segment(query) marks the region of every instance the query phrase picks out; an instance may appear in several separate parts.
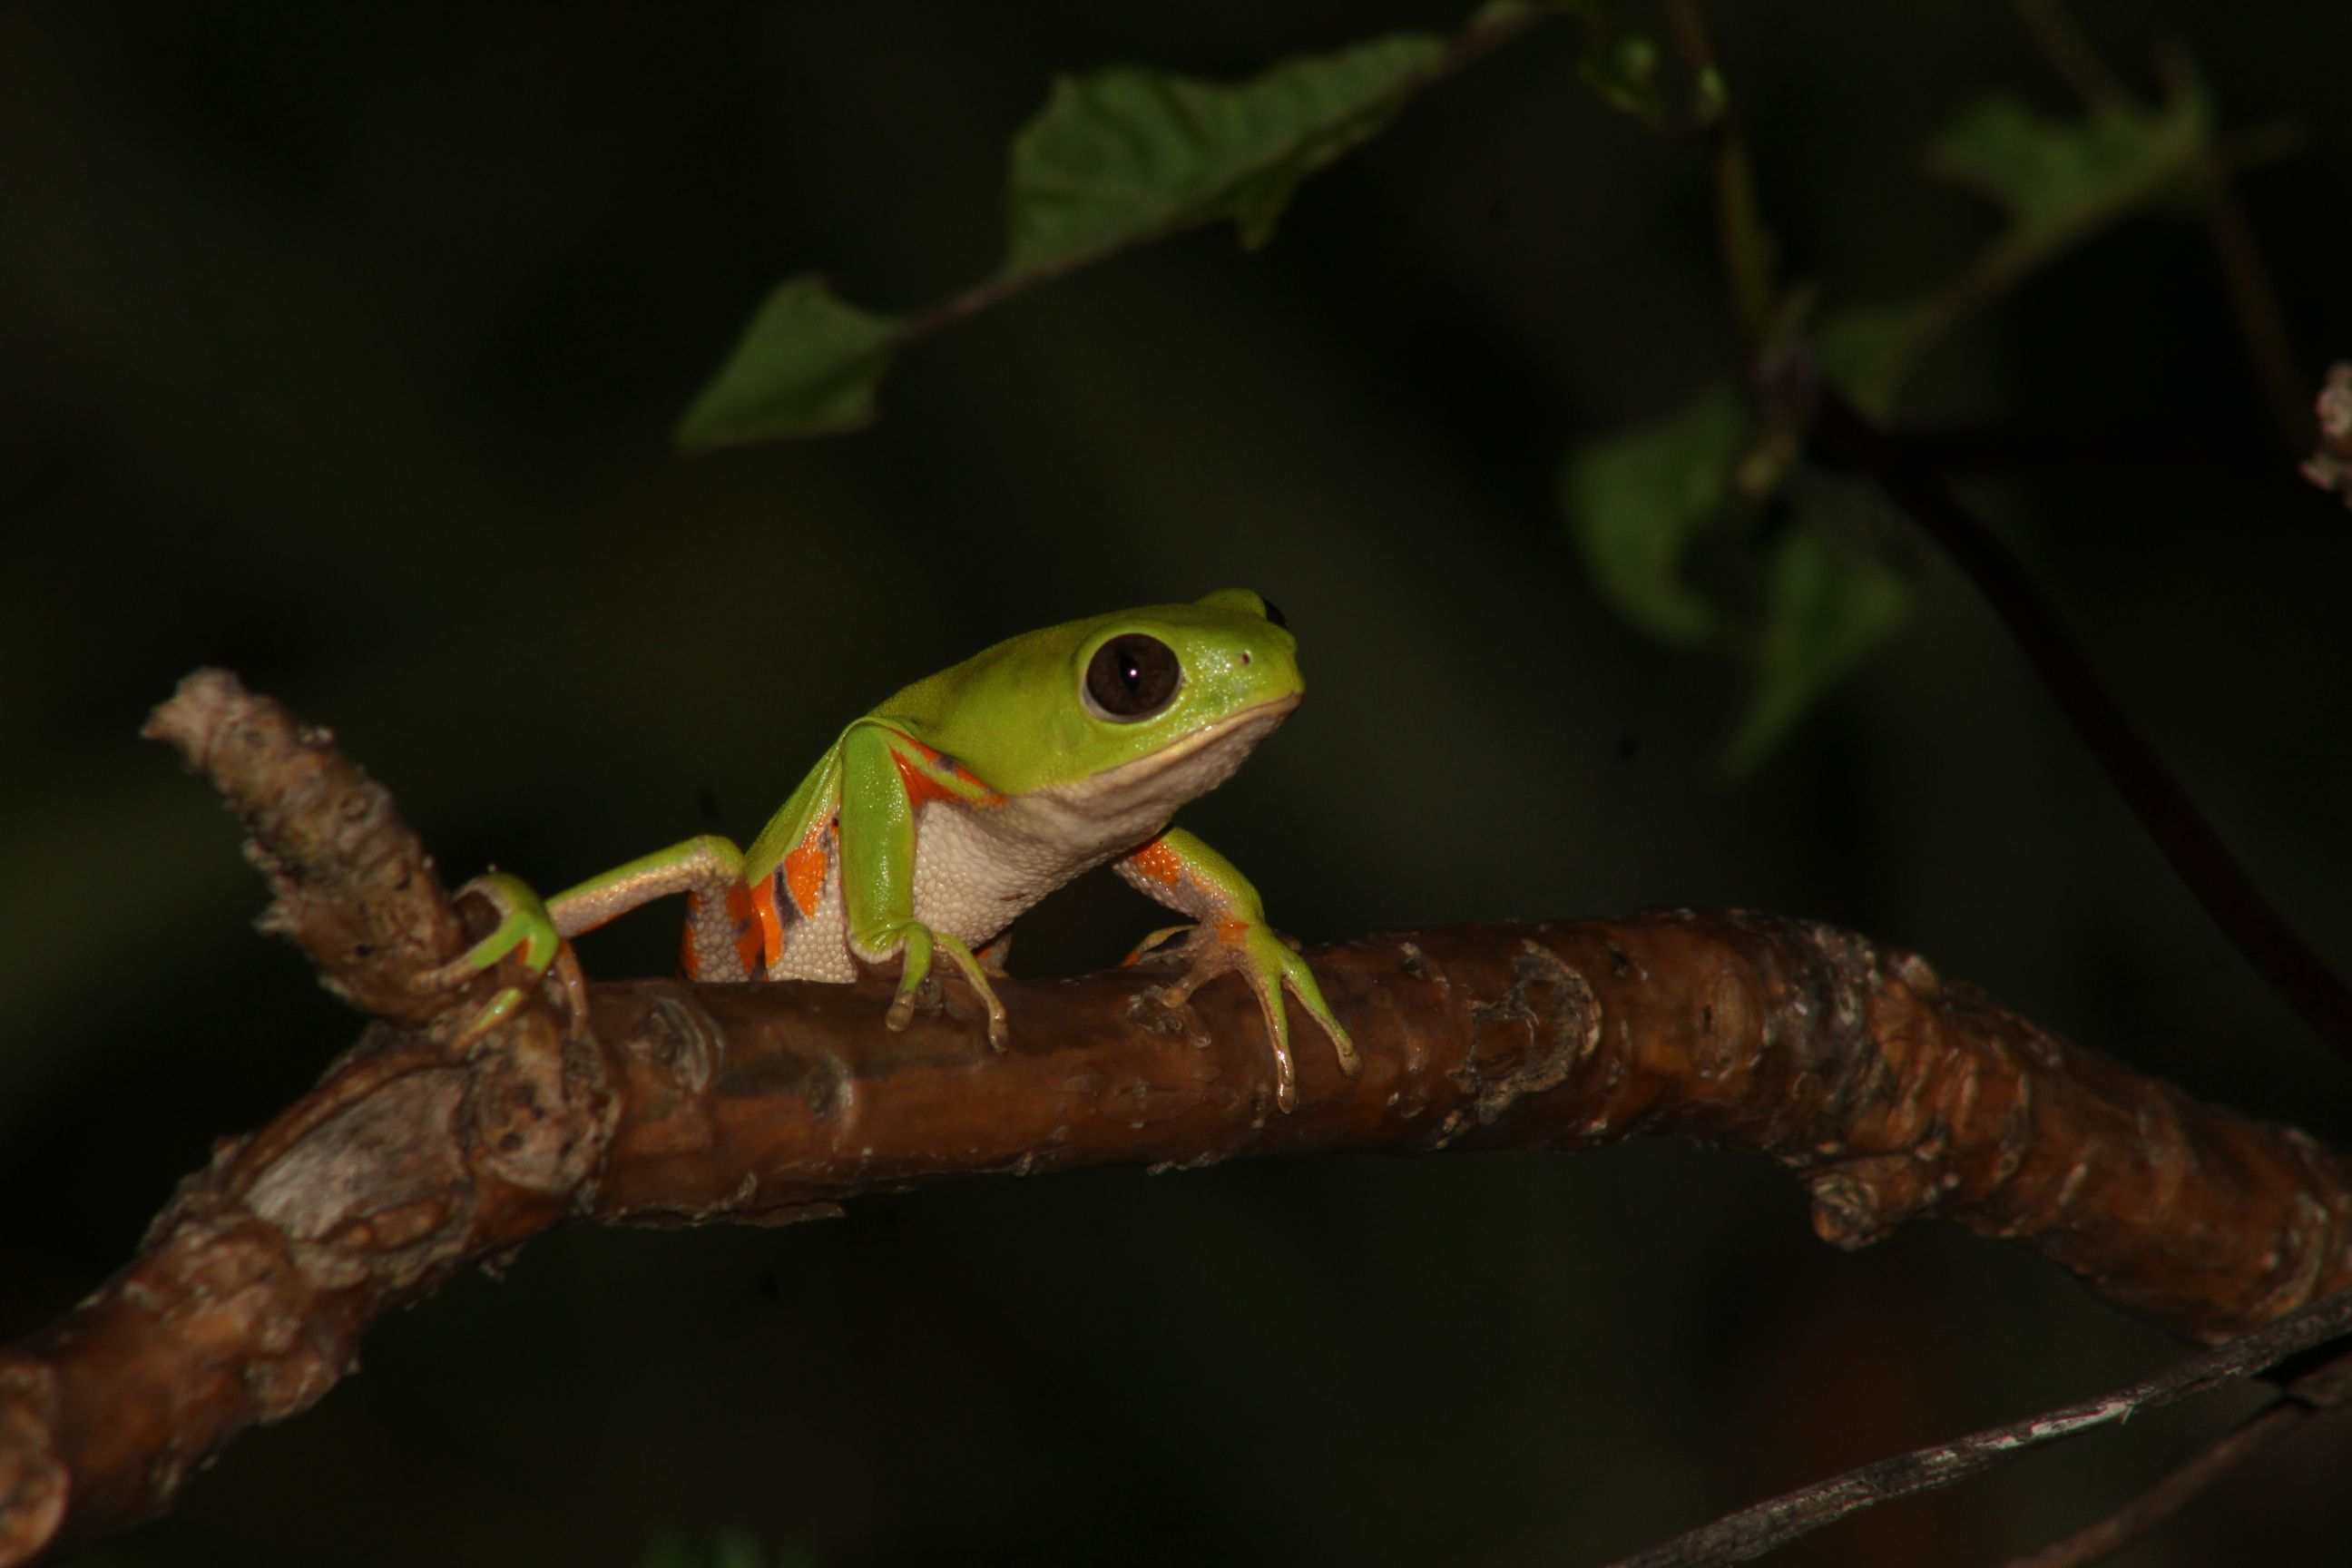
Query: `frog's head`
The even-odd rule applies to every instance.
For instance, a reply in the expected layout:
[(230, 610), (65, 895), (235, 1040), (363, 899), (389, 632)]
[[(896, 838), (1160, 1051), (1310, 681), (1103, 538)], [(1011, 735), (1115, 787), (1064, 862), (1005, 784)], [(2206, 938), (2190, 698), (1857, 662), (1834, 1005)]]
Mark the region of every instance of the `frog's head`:
[(1296, 642), (1278, 610), (1252, 590), (1224, 588), (1192, 605), (1154, 606), (1084, 622), (1066, 676), (1075, 675), (1076, 699), (1092, 733), (1089, 743), (1129, 754), (1158, 750), (1171, 735), (1192, 733), (1270, 705), (1294, 706), (1304, 689), (1296, 658)]
[(1063, 677), (1076, 699), (1062, 716), (1059, 751), (1081, 764), (1055, 793), (1095, 812), (1164, 819), (1179, 805), (1219, 785), (1296, 709), (1305, 691), (1295, 641), (1277, 608), (1253, 590), (1221, 589), (1191, 605), (1154, 606), (1095, 619), (1074, 642)]
[(948, 747), (1008, 795), (1045, 793), (1112, 809), (1116, 802), (1167, 800), (1167, 810), (1221, 784), (1296, 707), (1304, 691), (1294, 639), (1276, 608), (1254, 591), (1224, 588), (1191, 604), (1156, 605), (1098, 616), (1014, 637), (903, 696), (940, 698), (935, 726), (956, 732)]

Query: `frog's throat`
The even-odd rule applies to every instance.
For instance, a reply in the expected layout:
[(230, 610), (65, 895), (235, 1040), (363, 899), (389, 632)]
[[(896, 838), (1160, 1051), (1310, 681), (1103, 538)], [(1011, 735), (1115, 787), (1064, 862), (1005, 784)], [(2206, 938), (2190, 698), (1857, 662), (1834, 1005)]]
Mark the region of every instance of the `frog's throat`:
[(1225, 748), (1246, 737), (1246, 742), (1234, 760), (1235, 764), (1297, 708), (1303, 694), (1295, 692), (1239, 710), (1150, 754), (1105, 771), (1088, 782), (1116, 788), (1138, 776), (1152, 776), (1181, 767), (1202, 752)]
[(1171, 814), (1176, 806), (1210, 791), (1231, 776), (1255, 748), (1297, 708), (1302, 694), (1294, 692), (1236, 711), (1157, 751), (1087, 778), (1037, 793), (1066, 806), (1139, 810), (1147, 816), (1156, 811)]

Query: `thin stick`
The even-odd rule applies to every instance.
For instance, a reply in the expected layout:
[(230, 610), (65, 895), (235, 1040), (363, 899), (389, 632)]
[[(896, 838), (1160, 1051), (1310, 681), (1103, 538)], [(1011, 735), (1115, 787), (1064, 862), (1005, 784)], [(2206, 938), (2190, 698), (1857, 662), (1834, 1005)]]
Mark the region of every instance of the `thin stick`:
[(1612, 1568), (1687, 1568), (1748, 1560), (1865, 1508), (1948, 1486), (1999, 1467), (2042, 1446), (2127, 1419), (2260, 1372), (2287, 1355), (2338, 1337), (2352, 1326), (2352, 1291), (2327, 1299), (2233, 1342), (2179, 1362), (2164, 1372), (2101, 1396), (1871, 1464), (1753, 1506), (1622, 1560)]
[(2024, 26), (2032, 32), (2048, 61), (2088, 108), (2120, 100), (2126, 96), (2084, 37), (2072, 16), (2054, 0), (2015, 0), (2014, 7)]
[[(1713, 169), (1718, 246), (1748, 357), (1760, 351), (1771, 321), (1777, 292), (1772, 274), (1772, 241), (1764, 227), (1746, 146), (1727, 101), (1706, 121), (1704, 128), (1715, 153)], [(1696, 78), (1714, 79), (1719, 91), (1721, 76), (1713, 41), (1698, 0), (1664, 0), (1664, 12), (1685, 61)]]
[(2230, 184), (2230, 175), (2218, 163), (2211, 173), (2211, 194), (2205, 205), (2206, 227), (2224, 278), (2225, 290), (2239, 322), (2250, 364), (2271, 411), (2272, 420), (2291, 454), (2299, 458), (2312, 450), (2317, 433), (2306, 382), (2295, 357), (2281, 308), (2246, 218)]
[(2172, 867), (2233, 945), (2325, 1041), (2352, 1058), (2352, 991), (2291, 929), (2252, 882), (2096, 679), (2080, 647), (2044, 596), (2002, 542), (1958, 501), (1942, 476), (1921, 465), (1835, 390), (1824, 384), (1820, 394), (1816, 435), (1829, 450), (1869, 473), (1953, 561), (2000, 617), (2042, 679)]
[(2261, 1409), (2116, 1512), (2063, 1540), (2003, 1563), (2000, 1568), (2077, 1568), (2105, 1557), (2141, 1538), (2222, 1477), (2317, 1413), (2313, 1405), (2284, 1399)]

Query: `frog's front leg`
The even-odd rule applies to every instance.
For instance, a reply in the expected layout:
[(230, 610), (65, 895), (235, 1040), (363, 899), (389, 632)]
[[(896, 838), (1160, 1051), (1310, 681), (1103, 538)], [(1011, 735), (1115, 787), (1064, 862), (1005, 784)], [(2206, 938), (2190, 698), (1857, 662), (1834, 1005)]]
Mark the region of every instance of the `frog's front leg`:
[[(1277, 1103), (1286, 1112), (1296, 1108), (1296, 1073), (1283, 991), (1286, 987), (1331, 1038), (1342, 1072), (1353, 1079), (1360, 1070), (1360, 1060), (1349, 1035), (1329, 1010), (1307, 963), (1267, 924), (1256, 890), (1232, 863), (1187, 831), (1172, 828), (1112, 864), (1123, 879), (1156, 900), (1190, 916), (1197, 922), (1183, 950), (1189, 972), (1161, 994), (1171, 1005), (1183, 1005), (1199, 985), (1228, 971), (1240, 973), (1257, 995), (1276, 1063)], [(1151, 946), (1167, 932), (1158, 932), (1143, 945)]]
[(857, 957), (875, 963), (899, 954), (902, 973), (885, 1023), (893, 1030), (903, 1030), (911, 1020), (917, 994), (929, 973), (934, 952), (943, 952), (954, 963), (986, 1007), (990, 1046), (1002, 1052), (1009, 1037), (1008, 1016), (980, 962), (961, 940), (914, 919), (913, 898), (918, 808), (908, 789), (908, 764), (899, 756), (900, 737), (884, 724), (862, 723), (852, 727), (839, 743), (842, 773), (838, 835), (841, 884), (849, 944)]

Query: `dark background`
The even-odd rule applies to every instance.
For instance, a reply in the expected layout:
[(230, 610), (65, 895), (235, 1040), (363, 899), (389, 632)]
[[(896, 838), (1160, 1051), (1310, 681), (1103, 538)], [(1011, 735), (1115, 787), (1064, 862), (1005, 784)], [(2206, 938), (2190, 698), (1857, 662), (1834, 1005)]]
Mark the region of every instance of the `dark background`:
[[(2035, 1017), (2230, 1104), (2345, 1136), (2347, 1077), (2234, 958), (2147, 845), (1978, 601), (1923, 549), (1912, 624), (1752, 779), (1727, 786), (1708, 768), (1742, 695), (1733, 668), (1644, 642), (1597, 602), (1553, 500), (1568, 444), (1666, 408), (1732, 354), (1701, 146), (1656, 139), (1576, 87), (1563, 26), (1450, 82), (1303, 193), (1264, 253), (1203, 232), (1110, 263), (949, 331), (906, 356), (868, 433), (681, 461), (667, 431), (772, 281), (814, 268), (862, 304), (907, 310), (963, 287), (997, 259), (1003, 145), (1060, 71), (1128, 59), (1229, 78), (1400, 26), (1453, 28), (1454, 5), (149, 5), (59, 0), (0, 9), (0, 1333), (41, 1323), (120, 1264), (178, 1175), (299, 1092), (358, 1027), (288, 949), (247, 929), (263, 899), (215, 797), (134, 731), (184, 670), (218, 661), (337, 731), (459, 877), (492, 860), (551, 887), (706, 827), (749, 838), (846, 716), (1001, 636), (1098, 610), (1246, 583), (1281, 602), (1303, 641), (1313, 700), (1234, 783), (1185, 816), (1257, 880), (1278, 923), (1310, 941), (1436, 921), (1733, 903), (1828, 918), (1918, 950)], [(1678, 1145), (1585, 1156), (1296, 1161), (1156, 1177), (1123, 1171), (934, 1189), (789, 1230), (567, 1231), (381, 1327), (361, 1374), (306, 1417), (237, 1443), (173, 1517), (93, 1554), (110, 1563), (634, 1563), (654, 1530), (744, 1527), (819, 1561), (1587, 1563), (1854, 1462), (2098, 1391), (2174, 1353), (2028, 1258), (1934, 1226), (1849, 1257), (1813, 1242), (1797, 1187), (1767, 1166)], [(2352, 523), (2292, 475), (2195, 225), (2140, 220), (2074, 254), (1943, 348), (1903, 410), (1918, 426), (1998, 427), (2041, 455), (1968, 482), (2262, 884), (2339, 967), (2352, 967), (2344, 780)], [(2068, 100), (2004, 7), (1845, 2), (1714, 9), (1790, 268), (1852, 299), (1891, 298), (1941, 278), (1990, 229), (1981, 205), (1916, 177), (1922, 139), (1987, 89)], [(2185, 42), (2233, 126), (2290, 121), (2300, 147), (2242, 184), (2308, 375), (2352, 347), (2347, 8), (2177, 4), (2082, 6), (2109, 59), (2143, 87), (2156, 39)], [(2086, 1521), (2247, 1407), (2242, 1396), (2151, 1419), (1818, 1539), (1789, 1563), (1972, 1563)], [(2310, 1434), (2123, 1562), (2340, 1562), (2352, 1439)], [(1064, 894), (1024, 927), (1018, 970), (1069, 973), (1112, 960), (1155, 915), (1107, 878)], [(650, 913), (589, 944), (599, 973), (664, 972), (676, 927)]]

